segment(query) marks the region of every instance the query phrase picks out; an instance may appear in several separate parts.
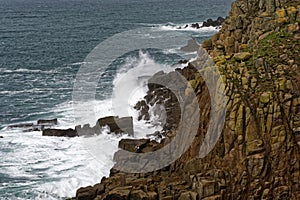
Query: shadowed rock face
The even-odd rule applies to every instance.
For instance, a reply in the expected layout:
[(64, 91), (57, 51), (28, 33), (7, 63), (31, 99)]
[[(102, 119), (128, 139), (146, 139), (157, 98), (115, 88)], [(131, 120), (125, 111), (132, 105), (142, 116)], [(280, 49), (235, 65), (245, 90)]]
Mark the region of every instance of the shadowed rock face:
[[(105, 191), (91, 199), (103, 199), (123, 195), (129, 200), (132, 194), (135, 199), (207, 199), (261, 199), (265, 200), (274, 199), (300, 199), (300, 133), (300, 84), (299, 55), (300, 49), (299, 38), (300, 8), (299, 2), (290, 0), (275, 1), (265, 0), (248, 1), (244, 0), (238, 0), (233, 3), (229, 16), (222, 25), (222, 30), (203, 43), (208, 52), (212, 57), (220, 73), (225, 86), (225, 93), (229, 100), (227, 106), (226, 121), (221, 136), (213, 150), (204, 158), (200, 159), (198, 156), (200, 147), (206, 134), (210, 118), (210, 97), (205, 83), (201, 77), (195, 75), (190, 81), (197, 96), (201, 113), (200, 115), (198, 132), (189, 150), (171, 165), (155, 172), (144, 174), (126, 174), (112, 169), (109, 179), (102, 179), (101, 184), (105, 185)], [(183, 108), (191, 117), (194, 111), (187, 103)], [(161, 142), (165, 145), (172, 135)], [(192, 127), (186, 127), (187, 134)], [(200, 63), (201, 57), (196, 62)]]

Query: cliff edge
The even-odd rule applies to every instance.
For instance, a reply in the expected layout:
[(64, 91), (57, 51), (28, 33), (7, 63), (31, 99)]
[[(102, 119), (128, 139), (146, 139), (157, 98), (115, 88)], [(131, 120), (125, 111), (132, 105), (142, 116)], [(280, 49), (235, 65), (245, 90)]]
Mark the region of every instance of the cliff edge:
[[(128, 174), (112, 169), (110, 177), (101, 179), (101, 183), (77, 190), (76, 199), (93, 200), (112, 199), (153, 200), (157, 199), (166, 200), (172, 199), (189, 200), (203, 199), (207, 200), (240, 199), (300, 199), (300, 63), (300, 33), (299, 29), (300, 17), (300, 2), (296, 0), (238, 0), (233, 2), (231, 10), (220, 31), (209, 39), (204, 41), (202, 46), (211, 56), (221, 74), (221, 78), (225, 86), (224, 90), (228, 99), (225, 124), (221, 136), (212, 151), (205, 158), (199, 158), (198, 154), (208, 128), (210, 111), (210, 95), (204, 80), (197, 71), (193, 70), (194, 75), (188, 79), (196, 94), (200, 110), (199, 126), (197, 134), (190, 148), (175, 162), (169, 166), (154, 172), (142, 174)], [(159, 148), (168, 141), (168, 137), (160, 144), (144, 140), (144, 151)], [(184, 109), (187, 114), (193, 116), (195, 110), (187, 103)], [(184, 132), (189, 133), (192, 127), (186, 127)], [(194, 64), (201, 63), (201, 57)]]

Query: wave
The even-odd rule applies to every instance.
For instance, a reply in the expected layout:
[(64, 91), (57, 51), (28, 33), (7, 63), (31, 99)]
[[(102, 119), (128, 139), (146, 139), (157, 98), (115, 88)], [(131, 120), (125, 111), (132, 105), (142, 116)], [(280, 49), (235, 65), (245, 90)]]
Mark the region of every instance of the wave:
[(206, 27), (201, 27), (202, 25), (202, 23), (199, 23), (199, 24), (201, 28), (197, 29), (192, 27), (191, 24), (172, 24), (168, 23), (168, 24), (158, 26), (157, 28), (162, 31), (188, 31), (202, 33), (209, 33), (216, 32), (221, 28), (219, 27), (212, 27), (214, 26)]
[[(151, 27), (160, 31), (183, 31), (199, 33), (203, 34), (208, 33), (211, 35), (212, 32), (217, 32), (221, 27), (222, 26), (215, 27), (211, 26), (207, 27), (201, 27), (203, 24), (203, 22), (196, 22), (182, 23), (178, 23), (168, 22), (164, 24), (157, 24), (139, 23), (139, 24), (147, 27)], [(198, 23), (201, 28), (197, 29), (197, 28), (192, 27), (192, 24), (196, 24), (194, 23)]]
[(0, 73), (41, 73), (50, 74), (57, 73), (57, 71), (55, 70), (46, 70), (48, 71), (41, 70), (37, 70), (24, 68), (14, 69), (0, 68)]
[[(119, 136), (108, 134), (108, 130), (104, 129), (102, 134), (92, 137), (61, 138), (55, 137), (44, 137), (41, 132), (22, 132), (22, 130), (2, 129), (0, 133), (3, 137), (0, 141), (0, 156), (2, 159), (0, 165), (0, 176), (6, 176), (15, 181), (12, 186), (0, 182), (0, 188), (5, 188), (5, 195), (14, 199), (15, 190), (16, 186), (20, 189), (18, 195), (25, 199), (63, 199), (74, 196), (79, 187), (96, 184), (104, 176), (108, 176), (109, 172), (113, 165), (113, 155), (118, 149), (118, 142), (123, 138), (130, 138), (127, 135)], [(95, 124), (97, 119), (103, 117), (112, 115), (125, 116), (133, 116), (134, 124), (135, 138), (146, 138), (147, 134), (151, 134), (162, 129), (163, 125), (158, 123), (158, 118), (152, 113), (150, 123), (137, 120), (139, 113), (132, 107), (147, 94), (147, 79), (157, 72), (162, 70), (168, 72), (174, 70), (175, 66), (157, 63), (149, 54), (140, 51), (138, 56), (133, 56), (127, 57), (126, 61), (117, 72), (113, 81), (113, 94), (102, 100), (93, 100), (89, 102), (81, 102), (81, 107), (83, 112), (88, 108), (92, 108), (96, 118), (90, 117), (84, 119), (80, 124), (90, 123), (91, 125)], [(59, 123), (57, 128), (73, 128), (79, 122), (74, 119), (78, 113), (74, 113), (74, 102), (70, 101), (56, 106), (51, 112), (51, 118), (54, 116), (58, 118)], [(26, 72), (33, 70), (22, 69), (13, 71)], [(33, 196), (26, 196), (31, 193)]]

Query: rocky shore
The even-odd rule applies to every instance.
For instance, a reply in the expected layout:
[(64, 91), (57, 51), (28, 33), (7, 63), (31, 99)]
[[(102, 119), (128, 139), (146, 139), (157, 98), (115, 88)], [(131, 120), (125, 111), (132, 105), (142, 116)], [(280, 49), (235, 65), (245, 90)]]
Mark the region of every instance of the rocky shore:
[[(300, 3), (292, 0), (256, 0), (252, 1), (236, 0), (232, 5), (229, 15), (223, 23), (220, 31), (201, 44), (211, 56), (215, 63), (214, 67), (221, 73), (221, 78), (225, 86), (224, 91), (228, 99), (225, 124), (221, 136), (212, 151), (205, 158), (199, 158), (199, 149), (204, 139), (210, 121), (211, 101), (208, 89), (198, 70), (193, 67), (201, 64), (201, 57), (183, 69), (177, 69), (189, 82), (197, 96), (197, 100), (200, 108), (199, 125), (196, 136), (188, 150), (172, 164), (157, 171), (146, 173), (127, 173), (112, 169), (108, 178), (102, 178), (101, 182), (94, 185), (78, 189), (76, 195), (73, 199), (82, 200), (128, 200), (171, 200), (175, 199), (184, 200), (192, 200), (203, 199), (207, 200), (240, 199), (300, 199), (300, 68), (300, 33), (299, 29), (300, 17)], [(140, 119), (149, 120), (149, 108), (154, 105), (164, 104), (166, 110), (164, 131), (158, 134), (163, 138), (160, 143), (148, 139), (134, 140), (121, 140), (118, 147), (131, 152), (144, 153), (158, 150), (169, 143), (176, 133), (180, 119), (180, 109), (184, 109), (186, 115), (190, 115), (191, 120), (196, 110), (189, 104), (185, 104), (183, 108), (179, 107), (178, 100), (171, 91), (158, 84), (150, 84), (160, 81), (172, 82), (172, 84), (178, 84), (174, 78), (174, 72), (168, 73), (159, 72), (150, 79), (148, 84), (149, 90), (144, 100), (137, 103), (135, 107), (140, 111)], [(185, 87), (177, 93), (184, 95), (189, 95), (189, 88)], [(185, 127), (184, 131), (188, 133), (192, 131), (193, 127)]]

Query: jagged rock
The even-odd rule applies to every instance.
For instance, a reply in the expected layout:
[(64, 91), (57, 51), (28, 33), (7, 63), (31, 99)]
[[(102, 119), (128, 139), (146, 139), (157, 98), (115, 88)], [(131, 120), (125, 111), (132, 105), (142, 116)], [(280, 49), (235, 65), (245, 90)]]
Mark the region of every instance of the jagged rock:
[(42, 135), (44, 136), (48, 136), (65, 137), (75, 137), (79, 135), (77, 133), (76, 130), (72, 129), (65, 129), (67, 130), (61, 129), (44, 129)]
[(142, 120), (142, 119), (147, 121), (150, 120), (149, 107), (146, 102), (147, 101), (141, 100), (143, 101), (139, 101), (134, 107), (135, 109), (140, 111), (140, 113), (138, 119), (138, 120)]

